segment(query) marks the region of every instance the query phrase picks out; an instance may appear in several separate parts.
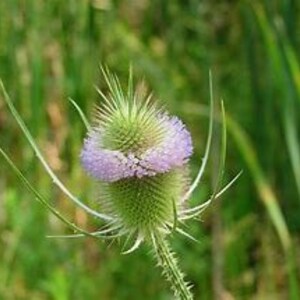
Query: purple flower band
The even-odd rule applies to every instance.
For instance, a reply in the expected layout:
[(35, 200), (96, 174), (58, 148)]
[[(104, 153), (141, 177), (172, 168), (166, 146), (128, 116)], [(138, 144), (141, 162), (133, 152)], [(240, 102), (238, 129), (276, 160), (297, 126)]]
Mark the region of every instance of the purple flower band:
[(97, 130), (92, 130), (89, 135), (85, 140), (81, 156), (82, 163), (87, 172), (94, 177), (102, 181), (111, 182), (117, 181), (123, 178), (136, 177), (140, 178), (144, 176), (154, 176), (159, 173), (163, 173), (171, 170), (172, 168), (184, 165), (192, 154), (193, 150), (191, 136), (189, 132), (185, 127), (181, 120), (176, 117), (171, 117), (167, 115), (158, 116), (161, 126), (164, 128), (165, 136), (160, 144), (147, 149), (145, 152), (138, 156), (132, 153), (125, 154), (120, 151), (101, 148), (101, 131)]

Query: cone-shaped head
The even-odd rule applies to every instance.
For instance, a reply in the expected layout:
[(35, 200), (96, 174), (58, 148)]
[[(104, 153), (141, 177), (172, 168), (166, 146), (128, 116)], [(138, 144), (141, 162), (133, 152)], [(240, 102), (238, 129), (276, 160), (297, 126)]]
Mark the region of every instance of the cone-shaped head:
[(143, 231), (153, 231), (174, 219), (174, 213), (186, 188), (188, 179), (187, 163), (193, 151), (191, 136), (183, 123), (176, 117), (171, 116), (159, 108), (152, 102), (150, 97), (146, 98), (137, 93), (132, 93), (132, 81), (129, 82), (128, 93), (124, 94), (120, 86), (119, 80), (108, 72), (103, 72), (111, 93), (106, 97), (100, 92), (104, 98), (104, 103), (97, 110), (94, 124), (85, 140), (81, 155), (82, 164), (86, 171), (100, 182), (100, 200), (101, 208), (111, 215), (117, 218), (125, 228), (139, 232)]

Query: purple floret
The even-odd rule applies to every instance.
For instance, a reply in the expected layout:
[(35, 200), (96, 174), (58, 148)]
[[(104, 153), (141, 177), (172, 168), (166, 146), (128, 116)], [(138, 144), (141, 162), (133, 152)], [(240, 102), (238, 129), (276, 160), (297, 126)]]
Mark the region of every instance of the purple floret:
[(104, 149), (101, 142), (101, 131), (94, 130), (90, 132), (84, 143), (83, 149), (81, 153), (81, 160), (84, 167), (89, 174), (100, 180), (108, 182), (113, 182), (121, 179), (135, 176), (139, 178), (146, 176), (153, 176), (159, 173), (163, 173), (169, 171), (173, 168), (182, 166), (187, 162), (193, 151), (191, 136), (183, 123), (176, 117), (171, 117), (167, 115), (158, 116), (161, 125), (164, 129), (165, 135), (160, 144), (147, 149), (145, 152), (138, 156), (132, 153), (124, 154), (120, 151)]

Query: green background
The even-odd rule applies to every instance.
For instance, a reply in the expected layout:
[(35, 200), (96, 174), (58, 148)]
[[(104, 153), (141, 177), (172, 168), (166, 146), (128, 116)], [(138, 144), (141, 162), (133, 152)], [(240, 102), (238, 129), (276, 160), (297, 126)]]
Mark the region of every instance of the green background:
[[(212, 69), (216, 99), (224, 99), (227, 114), (228, 132), (228, 149), (224, 180), (225, 184), (242, 169), (243, 174), (236, 184), (197, 221), (188, 222), (186, 230), (198, 239), (200, 243), (194, 243), (179, 235), (172, 237), (171, 242), (178, 255), (181, 266), (192, 284), (196, 299), (300, 299), (300, 237), (300, 155), (299, 146), (300, 70), (299, 58), (300, 42), (300, 4), (297, 0), (265, 1), (195, 1), (169, 1), (51, 0), (0, 0), (0, 75), (12, 99), (53, 169), (72, 191), (92, 205), (96, 205), (97, 192), (91, 179), (84, 174), (79, 161), (79, 155), (86, 129), (67, 98), (72, 97), (89, 117), (95, 104), (101, 101), (95, 90), (94, 84), (106, 90), (99, 68), (100, 63), (105, 64), (126, 83), (129, 65), (133, 66), (135, 81), (144, 80), (157, 99), (172, 113), (183, 119), (192, 133), (195, 150), (191, 163), (191, 172), (194, 177), (203, 155), (208, 124), (207, 112), (209, 99), (208, 72)], [(88, 238), (72, 240), (48, 239), (47, 234), (71, 233), (59, 221), (41, 206), (25, 188), (1, 157), (0, 164), (0, 299), (173, 299), (167, 284), (163, 281), (149, 248), (143, 246), (133, 254), (121, 256), (122, 243), (92, 240)], [(55, 188), (36, 158), (0, 95), (0, 146), (6, 151), (32, 184), (62, 212), (79, 225), (90, 230), (97, 230), (102, 224), (74, 206)], [(218, 130), (215, 135), (214, 145), (205, 177), (190, 201), (194, 205), (203, 201), (210, 196), (219, 157)]]

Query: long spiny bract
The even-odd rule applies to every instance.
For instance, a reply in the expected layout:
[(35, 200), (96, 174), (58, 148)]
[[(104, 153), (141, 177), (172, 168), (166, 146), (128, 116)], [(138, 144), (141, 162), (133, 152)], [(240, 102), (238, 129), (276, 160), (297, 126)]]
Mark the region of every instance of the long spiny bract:
[(102, 214), (92, 209), (85, 204), (72, 193), (60, 180), (53, 171), (42, 154), (30, 132), (19, 114), (12, 102), (7, 92), (6, 91), (2, 81), (0, 79), (0, 87), (4, 95), (4, 99), (16, 121), (37, 157), (40, 162), (52, 180), (55, 185), (70, 199), (73, 203), (81, 208), (89, 214), (104, 220), (110, 220), (109, 216)]

